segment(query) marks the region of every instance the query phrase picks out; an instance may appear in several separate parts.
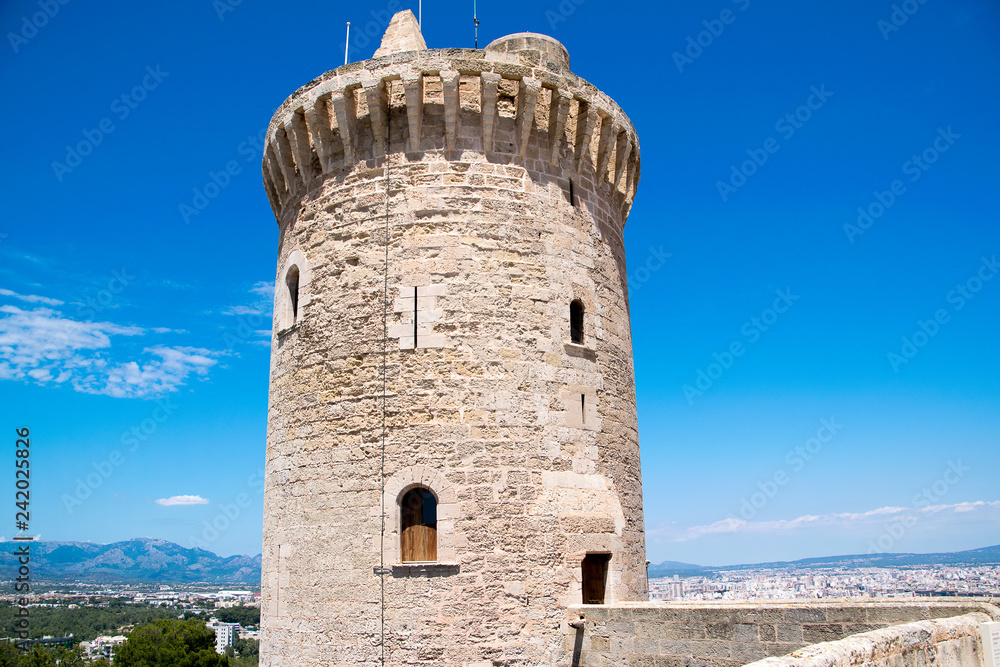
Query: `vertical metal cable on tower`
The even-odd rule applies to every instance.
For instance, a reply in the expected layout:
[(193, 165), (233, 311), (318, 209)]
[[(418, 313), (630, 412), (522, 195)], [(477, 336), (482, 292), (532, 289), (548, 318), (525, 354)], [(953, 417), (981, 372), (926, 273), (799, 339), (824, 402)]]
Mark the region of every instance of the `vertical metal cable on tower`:
[(390, 212), (390, 193), (391, 119), (391, 104), (387, 110), (385, 167), (386, 173), (386, 199), (385, 222), (383, 304), (382, 377), (383, 381), (382, 394), (382, 432), (380, 482), (381, 486), (381, 515), (379, 572), (380, 586), (380, 663), (384, 667), (385, 662), (385, 577), (384, 548), (385, 526), (385, 456), (386, 434), (387, 370), (387, 325), (389, 234)]

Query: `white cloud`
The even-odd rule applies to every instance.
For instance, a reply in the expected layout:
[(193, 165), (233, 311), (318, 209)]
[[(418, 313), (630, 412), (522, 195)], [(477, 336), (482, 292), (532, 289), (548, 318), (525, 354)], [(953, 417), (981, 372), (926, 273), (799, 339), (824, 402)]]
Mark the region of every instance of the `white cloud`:
[(0, 296), (5, 296), (14, 298), (31, 303), (39, 303), (52, 306), (60, 306), (64, 304), (64, 302), (59, 300), (41, 296), (33, 295), (22, 295), (7, 289), (0, 288)]
[(154, 500), (158, 505), (165, 506), (184, 506), (208, 504), (210, 500), (197, 495), (180, 495), (171, 497)]
[(143, 349), (143, 353), (152, 355), (153, 359), (140, 363), (132, 361), (104, 368), (104, 372), (96, 377), (90, 376), (74, 384), (75, 388), (83, 392), (102, 394), (123, 398), (140, 398), (161, 395), (174, 391), (183, 384), (189, 375), (205, 376), (209, 368), (216, 364), (216, 353), (203, 348), (181, 347), (155, 347)]
[(691, 527), (674, 536), (673, 541), (683, 542), (717, 534), (753, 533), (760, 534), (788, 533), (813, 527), (828, 527), (833, 526), (856, 527), (867, 524), (881, 524), (890, 519), (903, 516), (923, 516), (965, 513), (1000, 509), (1000, 501), (976, 501), (945, 505), (938, 505), (915, 508), (907, 507), (884, 507), (860, 513), (833, 513), (821, 515), (804, 515), (791, 520), (749, 521), (730, 517), (707, 525)]
[(61, 312), (47, 308), (26, 310), (13, 306), (0, 306), (0, 379), (33, 381), (40, 384), (65, 384), (80, 392), (118, 397), (147, 398), (173, 392), (191, 376), (205, 376), (210, 367), (216, 364), (219, 353), (201, 348), (154, 346), (143, 349), (141, 358), (124, 362), (115, 362), (107, 358), (112, 349), (112, 338), (141, 336), (150, 333), (141, 327), (119, 325), (109, 322), (80, 322), (64, 316)]
[(262, 315), (263, 313), (260, 309), (239, 305), (228, 308), (222, 311), (222, 314), (227, 315)]
[(254, 294), (270, 303), (273, 302), (275, 285), (270, 281), (261, 281), (256, 283), (252, 286), (250, 291)]
[(224, 340), (229, 343), (231, 351), (237, 344), (246, 343), (261, 346), (271, 346), (271, 329), (260, 329), (256, 327), (270, 325), (272, 316), (274, 293), (274, 283), (261, 281), (256, 283), (248, 290), (250, 297), (247, 303), (233, 305), (221, 311), (223, 315), (237, 317), (236, 323), (224, 334)]

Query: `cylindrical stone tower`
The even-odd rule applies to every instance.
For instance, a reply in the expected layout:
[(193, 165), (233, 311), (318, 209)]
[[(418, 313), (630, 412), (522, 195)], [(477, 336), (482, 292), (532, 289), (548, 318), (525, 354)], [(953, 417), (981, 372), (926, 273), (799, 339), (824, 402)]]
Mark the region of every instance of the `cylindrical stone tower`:
[(338, 67), (300, 88), (276, 112), (270, 124), (263, 166), (264, 184), (279, 225), (266, 464), (261, 658), (264, 666), (389, 664), (522, 665), (569, 664), (561, 626), (569, 605), (647, 599), (640, 467), (623, 230), (639, 177), (639, 145), (631, 122), (611, 99), (570, 71), (568, 51), (553, 38), (524, 32), (497, 40), (483, 49), (427, 49), (411, 11), (396, 14), (374, 59)]

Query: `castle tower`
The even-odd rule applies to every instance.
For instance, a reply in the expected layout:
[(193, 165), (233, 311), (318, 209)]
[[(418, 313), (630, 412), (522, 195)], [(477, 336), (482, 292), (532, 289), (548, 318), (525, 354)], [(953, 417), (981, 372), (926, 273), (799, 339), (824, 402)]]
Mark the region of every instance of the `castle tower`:
[(639, 452), (623, 232), (639, 177), (639, 143), (629, 119), (609, 97), (570, 71), (568, 52), (553, 38), (527, 32), (498, 39), (483, 49), (428, 50), (410, 10), (394, 16), (375, 58), (331, 70), (297, 90), (275, 113), (268, 131), (262, 178), (279, 226), (266, 464), (261, 657), (265, 666), (389, 664), (482, 665), (568, 663), (561, 626), (569, 604), (647, 599)]

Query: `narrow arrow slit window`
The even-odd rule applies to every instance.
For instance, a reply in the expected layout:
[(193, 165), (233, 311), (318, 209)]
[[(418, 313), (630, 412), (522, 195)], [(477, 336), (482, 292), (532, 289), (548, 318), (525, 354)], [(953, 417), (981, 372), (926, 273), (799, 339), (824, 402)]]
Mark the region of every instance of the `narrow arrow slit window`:
[(571, 342), (575, 344), (584, 344), (584, 306), (582, 302), (578, 300), (573, 300), (570, 305), (570, 316)]

